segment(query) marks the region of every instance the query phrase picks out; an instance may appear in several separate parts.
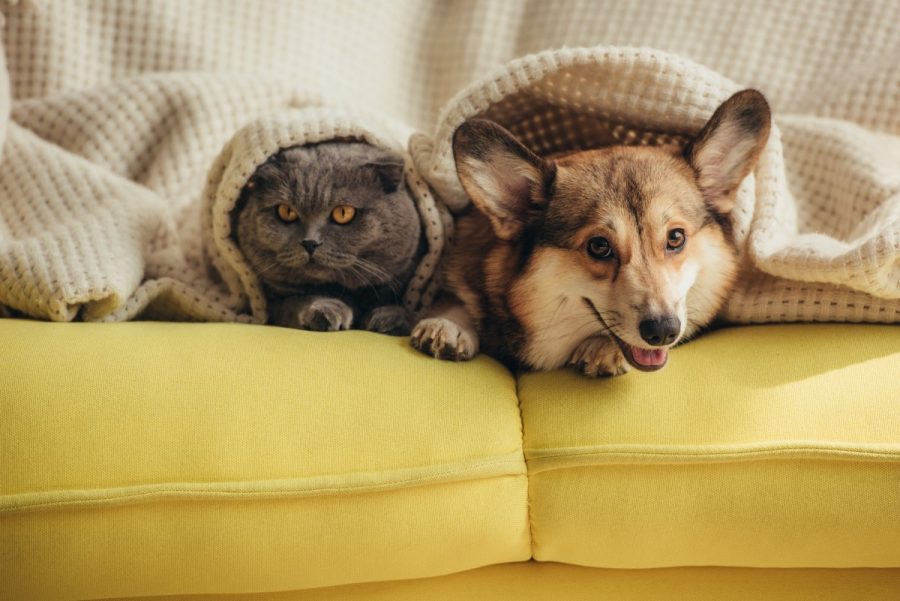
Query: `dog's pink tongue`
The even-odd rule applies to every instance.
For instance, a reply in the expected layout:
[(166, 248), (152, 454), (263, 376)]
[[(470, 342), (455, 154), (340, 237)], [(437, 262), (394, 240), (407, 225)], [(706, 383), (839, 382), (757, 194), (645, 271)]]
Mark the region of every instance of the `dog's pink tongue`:
[(667, 358), (667, 349), (645, 349), (637, 347), (631, 347), (633, 359), (639, 364), (645, 366), (658, 366), (664, 364)]

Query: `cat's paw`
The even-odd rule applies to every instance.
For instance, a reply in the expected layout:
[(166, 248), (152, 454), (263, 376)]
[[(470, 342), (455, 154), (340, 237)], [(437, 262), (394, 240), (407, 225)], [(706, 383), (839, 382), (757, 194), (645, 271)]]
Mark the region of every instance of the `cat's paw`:
[(586, 339), (576, 348), (569, 360), (569, 365), (581, 374), (591, 377), (614, 376), (626, 373), (630, 368), (623, 354), (615, 341), (607, 336), (595, 336)]
[(353, 309), (339, 299), (327, 298), (316, 298), (304, 306), (298, 309), (296, 316), (298, 327), (305, 330), (322, 331), (332, 331), (347, 330), (351, 328), (353, 320)]
[(475, 332), (461, 327), (449, 319), (442, 317), (434, 317), (421, 320), (414, 328), (411, 335), (411, 345), (417, 349), (436, 358), (464, 361), (472, 359), (478, 352), (478, 338)]
[(409, 334), (411, 329), (410, 316), (408, 311), (399, 305), (389, 305), (377, 307), (371, 311), (364, 321), (362, 328), (369, 331), (397, 336), (404, 336)]

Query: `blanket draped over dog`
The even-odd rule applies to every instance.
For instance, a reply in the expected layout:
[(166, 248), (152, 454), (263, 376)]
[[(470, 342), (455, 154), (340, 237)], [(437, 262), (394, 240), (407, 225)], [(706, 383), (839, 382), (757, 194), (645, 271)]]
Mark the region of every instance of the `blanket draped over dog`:
[(775, 127), (757, 168), (740, 188), (734, 221), (745, 269), (723, 314), (733, 322), (819, 320), (900, 322), (900, 62), (900, 3), (888, 0), (858, 4), (825, 0), (794, 3), (647, 2), (367, 2), (209, 1), (26, 0), (3, 3), (3, 53), (0, 63), (0, 306), (43, 319), (127, 320), (137, 317), (262, 322), (266, 302), (232, 239), (230, 212), (253, 169), (282, 147), (334, 139), (359, 139), (407, 153), (407, 179), (422, 216), (429, 248), (404, 299), (412, 309), (427, 305), (435, 291), (434, 269), (453, 226), (444, 206), (456, 213), (468, 204), (455, 175), (450, 144), (455, 127), (473, 115), (495, 119), (540, 154), (612, 144), (684, 143), (731, 93), (747, 86), (759, 87), (772, 103)]

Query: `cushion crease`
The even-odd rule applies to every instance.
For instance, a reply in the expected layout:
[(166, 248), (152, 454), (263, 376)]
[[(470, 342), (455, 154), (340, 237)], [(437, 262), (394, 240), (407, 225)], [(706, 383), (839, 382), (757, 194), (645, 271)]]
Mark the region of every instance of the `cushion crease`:
[(10, 514), (46, 508), (84, 508), (171, 499), (263, 499), (293, 497), (297, 498), (356, 493), (379, 492), (426, 485), (509, 476), (526, 475), (521, 451), (517, 450), (507, 454), (484, 460), (462, 462), (439, 466), (436, 472), (434, 466), (398, 469), (374, 473), (362, 473), (239, 482), (201, 482), (159, 483), (85, 490), (60, 490), (22, 493), (0, 496), (0, 514)]

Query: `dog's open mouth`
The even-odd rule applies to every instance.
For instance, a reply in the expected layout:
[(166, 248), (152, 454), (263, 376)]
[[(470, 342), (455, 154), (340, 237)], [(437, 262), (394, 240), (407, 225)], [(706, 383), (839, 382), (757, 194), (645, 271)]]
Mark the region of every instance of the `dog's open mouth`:
[(603, 318), (590, 299), (584, 297), (583, 299), (586, 304), (594, 313), (600, 323), (606, 328), (606, 332), (618, 345), (629, 364), (635, 368), (642, 371), (655, 371), (661, 369), (666, 365), (668, 357), (668, 348), (655, 348), (651, 349), (634, 346), (629, 344), (617, 336), (612, 330)]
[(668, 356), (667, 349), (663, 348), (648, 349), (634, 346), (628, 344), (613, 334), (610, 334), (618, 344), (628, 362), (637, 369), (644, 371), (654, 371), (660, 369), (666, 365)]

